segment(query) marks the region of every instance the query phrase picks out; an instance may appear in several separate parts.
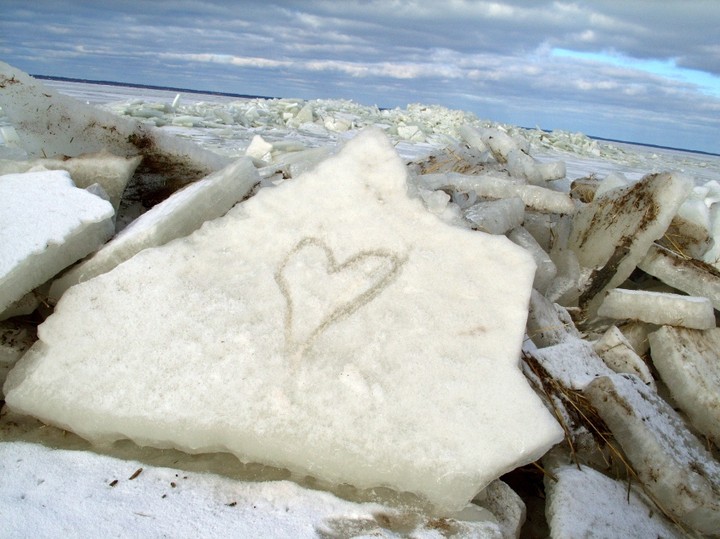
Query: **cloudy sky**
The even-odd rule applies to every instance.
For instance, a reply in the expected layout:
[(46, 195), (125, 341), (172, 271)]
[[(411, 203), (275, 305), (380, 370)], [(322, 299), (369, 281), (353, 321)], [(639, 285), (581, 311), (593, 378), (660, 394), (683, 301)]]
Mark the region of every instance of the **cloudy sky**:
[(720, 153), (720, 0), (610, 0), (587, 1), (505, 0), (491, 1), (429, 0), (406, 1), (376, 0), (345, 2), (337, 0), (281, 1), (132, 1), (0, 0), (0, 59), (31, 73), (272, 96), (311, 98), (345, 98), (389, 108), (419, 102), (470, 110), (483, 118), (525, 126), (580, 131), (591, 135)]

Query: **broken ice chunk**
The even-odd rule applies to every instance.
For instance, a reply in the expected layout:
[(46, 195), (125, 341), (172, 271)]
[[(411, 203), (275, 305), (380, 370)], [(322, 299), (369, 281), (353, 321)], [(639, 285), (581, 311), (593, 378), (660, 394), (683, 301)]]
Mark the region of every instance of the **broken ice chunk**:
[(569, 339), (580, 339), (580, 335), (566, 309), (552, 302), (535, 289), (531, 295), (527, 326), (527, 334), (539, 349), (561, 343)]
[(582, 389), (597, 377), (613, 373), (594, 351), (589, 343), (583, 340), (572, 338), (555, 345), (533, 351), (532, 355), (551, 376), (567, 387), (573, 389)]
[(110, 203), (74, 186), (67, 171), (44, 171), (0, 176), (0, 312), (34, 288), (42, 284), (66, 267), (94, 250), (105, 242), (114, 232), (113, 216), (114, 212)]
[(628, 187), (630, 183), (622, 173), (612, 172), (605, 177), (598, 185), (593, 198), (595, 198), (620, 188)]
[(710, 300), (716, 310), (720, 310), (720, 271), (710, 265), (695, 259), (688, 259), (654, 243), (650, 248), (645, 257), (639, 262), (638, 267), (647, 273), (659, 279), (672, 287), (692, 295), (706, 297)]
[(146, 171), (159, 174), (181, 186), (221, 168), (228, 163), (228, 159), (203, 148), (191, 142), (127, 117), (119, 117), (112, 113), (77, 101), (67, 96), (59, 94), (13, 66), (0, 62), (0, 106), (15, 126), (25, 149), (31, 157), (63, 155), (72, 156), (106, 150), (116, 155), (133, 157), (140, 154), (145, 157), (140, 167)]
[(547, 498), (546, 513), (552, 538), (575, 538), (586, 537), (614, 539), (624, 537), (680, 538), (685, 536), (650, 503), (644, 495), (624, 482), (613, 479), (585, 465), (580, 470), (576, 465), (564, 464), (550, 467), (549, 472), (553, 475), (546, 475), (544, 481)]
[(598, 378), (587, 386), (584, 392), (609, 428), (627, 456), (644, 487), (663, 508), (681, 522), (702, 533), (715, 534), (720, 528), (720, 466), (697, 438), (690, 433), (680, 416), (650, 388), (635, 376), (627, 374), (615, 374), (611, 376)]
[(507, 235), (510, 240), (530, 252), (536, 262), (537, 268), (533, 284), (534, 288), (543, 293), (544, 293), (557, 274), (557, 268), (546, 252), (531, 235), (524, 227), (520, 226), (510, 231)]
[(68, 172), (77, 187), (84, 188), (96, 183), (100, 184), (109, 197), (113, 207), (117, 211), (124, 189), (132, 177), (135, 170), (141, 161), (141, 156), (129, 157), (119, 157), (105, 151), (96, 153), (84, 154), (72, 158), (38, 159), (27, 161), (20, 161), (0, 160), (0, 174), (17, 173), (25, 172), (39, 166), (49, 170), (64, 170)]
[(710, 438), (720, 447), (720, 329), (716, 328), (701, 331), (666, 326), (649, 335), (653, 363), (670, 391), (673, 398), (688, 416), (695, 427)]
[(612, 370), (617, 373), (627, 373), (636, 375), (644, 382), (655, 389), (655, 382), (647, 365), (639, 355), (633, 350), (632, 346), (628, 340), (616, 326), (611, 326), (592, 346), (595, 351)]
[(604, 296), (603, 292), (616, 287), (626, 280), (646, 253), (652, 243), (663, 235), (676, 212), (691, 190), (693, 182), (682, 174), (649, 174), (633, 186), (616, 190), (594, 200), (580, 209), (573, 219), (573, 229), (569, 241), (570, 248), (575, 252), (582, 267), (590, 270), (580, 297), (580, 306), (586, 309), (590, 318), (594, 315)]
[(472, 502), (486, 509), (496, 518), (501, 529), (503, 539), (514, 539), (519, 537), (521, 530), (526, 518), (526, 507), (521, 497), (509, 486), (501, 480), (495, 480), (486, 487)]
[(495, 175), (485, 174), (473, 176), (456, 173), (432, 174), (418, 176), (418, 186), (434, 189), (440, 189), (444, 187), (453, 187), (460, 191), (474, 190), (478, 197), (500, 199), (518, 197), (522, 199), (526, 207), (535, 211), (565, 214), (571, 214), (576, 211), (576, 207), (569, 195), (538, 186), (532, 185), (527, 185), (516, 179), (499, 177)]
[(597, 314), (600, 316), (619, 320), (630, 319), (661, 325), (668, 325), (679, 326), (696, 329), (707, 329), (715, 327), (715, 317), (711, 301), (704, 297), (689, 296), (667, 293), (637, 290), (613, 289), (608, 292)]
[(42, 338), (13, 369), (5, 385), (7, 406), (102, 443), (127, 438), (145, 445), (180, 448), (189, 452), (228, 451), (247, 462), (263, 462), (336, 484), (348, 483), (364, 489), (383, 486), (419, 494), (443, 513), (462, 509), (481, 489), (507, 471), (541, 457), (564, 433), (524, 378), (518, 365), (535, 265), (530, 255), (504, 237), (481, 234), (445, 224), (407, 194), (406, 167), (383, 132), (373, 129), (359, 133), (340, 152), (296, 180), (263, 191), (186, 237), (142, 252), (103, 275), (69, 288), (41, 329)]
[(501, 235), (514, 228), (519, 226), (523, 220), (525, 207), (523, 202), (518, 196), (505, 199), (480, 202), (470, 207), (463, 212), (466, 219), (475, 224), (478, 230), (492, 234)]
[(223, 169), (178, 191), (134, 221), (106, 245), (91, 257), (70, 269), (52, 283), (49, 293), (49, 300), (55, 304), (69, 287), (104, 273), (146, 248), (161, 245), (190, 233), (198, 228), (205, 222), (225, 214), (233, 205), (244, 197), (260, 179), (249, 158), (242, 158)]
[(561, 161), (548, 162), (542, 163), (520, 150), (513, 150), (507, 156), (507, 168), (511, 175), (527, 179), (530, 183), (538, 185), (551, 180), (555, 180), (564, 178), (566, 174), (565, 162)]

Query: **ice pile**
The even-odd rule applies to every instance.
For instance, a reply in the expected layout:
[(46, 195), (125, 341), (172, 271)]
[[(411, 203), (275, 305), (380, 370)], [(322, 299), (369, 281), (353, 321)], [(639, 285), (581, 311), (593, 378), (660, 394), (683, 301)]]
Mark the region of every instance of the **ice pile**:
[[(35, 341), (27, 319), (13, 318), (2, 324), (0, 349), (6, 370), (21, 356), (4, 387), (11, 412), (29, 414), (103, 445), (128, 438), (140, 445), (178, 448), (188, 453), (229, 452), (244, 460), (285, 468), (302, 484), (307, 475), (336, 491), (349, 484), (387, 505), (387, 492), (413, 493), (410, 526), (383, 504), (383, 517), (354, 504), (359, 521), (331, 520), (313, 526), (320, 535), (431, 533), (433, 515), (442, 514), (446, 532), (517, 538), (526, 510), (499, 476), (543, 457), (547, 501), (544, 505), (551, 537), (639, 534), (678, 536), (686, 533), (717, 535), (720, 528), (720, 466), (717, 461), (720, 357), (716, 320), (720, 272), (702, 259), (713, 255), (714, 185), (698, 186), (678, 172), (654, 172), (634, 182), (617, 173), (604, 183), (591, 176), (569, 183), (564, 162), (532, 157), (534, 134), (447, 116), (456, 123), (433, 130), (416, 120), (431, 111), (412, 108), (414, 116), (378, 110), (377, 117), (294, 100), (254, 101), (205, 129), (245, 129), (246, 156), (180, 189), (154, 189), (152, 209), (128, 210), (140, 190), (167, 181), (139, 166), (122, 194), (118, 209), (129, 224), (95, 253), (36, 289), (45, 313), (58, 302)], [(207, 105), (181, 119), (176, 104), (130, 103), (124, 113), (162, 123), (170, 113), (178, 118), (171, 130), (194, 129), (209, 121)], [(256, 124), (275, 125), (280, 117), (286, 129), (316, 134), (317, 148), (255, 131)], [(403, 162), (387, 136), (423, 147), (410, 162)], [(50, 100), (54, 106), (91, 118), (94, 110)], [(338, 146), (321, 130), (347, 133), (348, 142)], [(35, 130), (32, 139), (55, 149), (55, 139)], [(0, 92), (8, 116), (19, 97)], [(157, 140), (173, 138), (165, 127), (152, 133)], [(130, 165), (134, 156), (111, 146)], [(32, 89), (33, 80), (12, 75)], [(56, 457), (33, 455), (40, 463)]]

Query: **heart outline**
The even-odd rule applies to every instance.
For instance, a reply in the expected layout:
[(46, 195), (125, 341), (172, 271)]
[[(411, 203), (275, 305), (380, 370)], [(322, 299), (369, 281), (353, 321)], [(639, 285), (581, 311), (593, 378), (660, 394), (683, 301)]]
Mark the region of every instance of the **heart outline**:
[[(347, 318), (376, 297), (398, 276), (402, 267), (407, 261), (407, 257), (401, 257), (396, 253), (383, 249), (377, 249), (360, 251), (348, 258), (342, 263), (338, 263), (330, 247), (322, 240), (312, 237), (304, 237), (286, 255), (275, 272), (274, 278), (285, 300), (286, 306), (284, 318), (284, 334), (286, 351), (293, 355), (304, 356), (324, 331), (334, 324)], [(310, 246), (319, 247), (325, 255), (325, 269), (328, 276), (340, 273), (347, 269), (353, 269), (370, 257), (375, 257), (390, 262), (390, 266), (384, 275), (378, 280), (352, 299), (342, 302), (323, 317), (306, 339), (295, 339), (293, 330), (294, 318), (296, 314), (289, 283), (283, 274), (291, 259), (304, 249)]]

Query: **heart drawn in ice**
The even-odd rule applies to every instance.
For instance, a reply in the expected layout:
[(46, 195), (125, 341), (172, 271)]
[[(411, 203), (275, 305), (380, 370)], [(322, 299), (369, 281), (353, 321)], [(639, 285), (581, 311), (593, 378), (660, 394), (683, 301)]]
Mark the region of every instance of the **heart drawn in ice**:
[(286, 303), (284, 327), (286, 350), (293, 355), (304, 355), (317, 339), (328, 327), (347, 318), (376, 297), (395, 279), (406, 260), (395, 253), (382, 249), (360, 251), (339, 264), (327, 243), (315, 238), (305, 237), (283, 259), (274, 276)]

